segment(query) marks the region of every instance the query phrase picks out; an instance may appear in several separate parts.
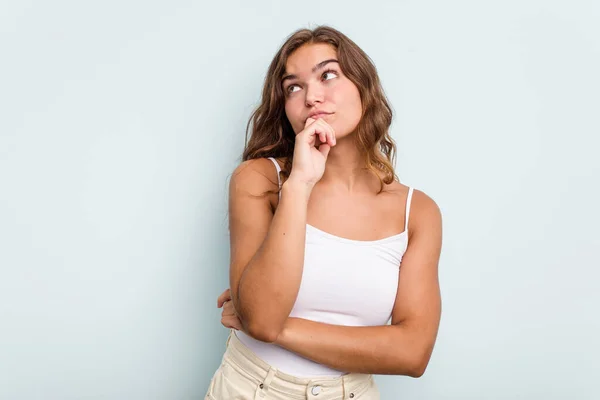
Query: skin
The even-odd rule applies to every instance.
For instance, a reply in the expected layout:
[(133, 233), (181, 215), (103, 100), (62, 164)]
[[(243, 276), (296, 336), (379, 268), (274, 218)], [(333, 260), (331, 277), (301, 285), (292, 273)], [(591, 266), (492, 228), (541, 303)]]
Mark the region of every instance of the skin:
[[(361, 119), (362, 107), (358, 88), (343, 74), (337, 60), (337, 55), (335, 49), (329, 45), (323, 44), (304, 45), (298, 49), (288, 58), (282, 87), (286, 95), (285, 108), (286, 114), (295, 132), (298, 133), (304, 129), (308, 116), (315, 112), (328, 113), (320, 116), (335, 132), (338, 141), (345, 139), (352, 134)], [(287, 76), (295, 76), (298, 78), (285, 79)], [(318, 66), (317, 71), (312, 71), (313, 66)]]
[[(405, 220), (405, 207), (409, 188), (395, 181), (385, 187), (383, 193), (376, 195), (380, 180), (362, 168), (363, 156), (354, 144), (355, 130), (362, 112), (358, 88), (342, 73), (338, 63), (332, 62), (313, 71), (313, 68), (326, 60), (337, 59), (336, 49), (326, 44), (303, 45), (290, 56), (286, 65), (286, 73), (297, 77), (282, 83), (287, 94), (285, 106), (286, 113), (297, 136), (297, 148), (300, 138), (306, 146), (294, 154), (294, 162), (289, 180), (294, 194), (307, 193), (306, 222), (332, 234), (355, 240), (376, 240), (403, 232)], [(408, 229), (408, 245), (399, 270), (399, 283), (390, 325), (362, 327), (341, 326), (288, 317), (273, 338), (273, 342), (304, 357), (339, 370), (350, 372), (403, 375), (418, 377), (424, 373), (430, 359), (437, 335), (441, 313), (441, 300), (438, 276), (438, 266), (442, 242), (442, 222), (439, 207), (428, 195), (414, 189)], [(247, 331), (232, 298), (232, 292), (228, 289), (218, 297), (217, 306), (223, 308), (221, 323), (226, 327)], [(268, 160), (256, 160), (252, 167), (272, 182), (277, 180), (273, 166)], [(266, 199), (273, 210), (279, 206), (277, 194)], [(310, 114), (322, 109), (332, 114), (310, 118)], [(347, 215), (359, 215), (361, 220), (360, 225)], [(307, 191), (296, 191), (297, 185), (311, 188)], [(335, 70), (324, 74), (325, 69)]]

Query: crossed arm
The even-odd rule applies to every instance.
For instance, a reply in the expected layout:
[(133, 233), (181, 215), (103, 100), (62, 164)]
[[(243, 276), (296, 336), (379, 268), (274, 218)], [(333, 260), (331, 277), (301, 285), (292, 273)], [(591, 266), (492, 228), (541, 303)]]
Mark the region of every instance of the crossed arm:
[[(438, 269), (442, 240), (442, 226), (440, 210), (433, 200), (420, 191), (415, 191), (409, 227), (409, 241), (399, 269), (399, 283), (392, 315), (391, 325), (362, 327), (353, 327), (325, 324), (304, 319), (288, 317), (273, 342), (302, 356), (335, 369), (350, 372), (403, 375), (415, 377), (422, 376), (429, 362), (437, 335), (441, 314), (441, 300), (438, 276)], [(231, 321), (232, 316), (226, 316), (224, 308), (222, 323), (227, 326), (236, 326)], [(217, 304), (221, 306), (225, 298), (221, 296)]]

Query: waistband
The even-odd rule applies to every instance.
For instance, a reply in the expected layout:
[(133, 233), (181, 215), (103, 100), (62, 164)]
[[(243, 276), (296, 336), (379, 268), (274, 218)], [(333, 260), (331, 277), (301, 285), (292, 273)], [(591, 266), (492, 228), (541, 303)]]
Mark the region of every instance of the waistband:
[(371, 374), (350, 373), (337, 377), (313, 377), (307, 378), (294, 376), (280, 371), (260, 358), (238, 339), (234, 330), (231, 330), (227, 343), (227, 348), (222, 359), (228, 362), (241, 373), (252, 377), (263, 384), (261, 389), (266, 392), (271, 388), (284, 393), (292, 399), (317, 399), (321, 400), (340, 399), (351, 399), (358, 396), (369, 388), (373, 378)]

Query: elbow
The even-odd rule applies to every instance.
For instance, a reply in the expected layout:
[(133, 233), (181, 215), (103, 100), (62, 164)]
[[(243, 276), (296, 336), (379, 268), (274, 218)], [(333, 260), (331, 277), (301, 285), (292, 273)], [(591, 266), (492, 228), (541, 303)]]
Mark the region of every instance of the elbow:
[(256, 340), (268, 343), (274, 343), (278, 338), (280, 333), (283, 328), (283, 323), (285, 320), (280, 323), (278, 322), (276, 317), (272, 315), (264, 315), (264, 313), (258, 315), (253, 312), (245, 312), (241, 306), (241, 309), (238, 313), (238, 317), (243, 327), (244, 332)]
[(412, 361), (408, 367), (407, 376), (415, 378), (419, 378), (423, 376), (426, 370), (429, 363), (430, 358), (430, 354), (422, 354), (417, 357)]
[(248, 335), (257, 340), (268, 343), (274, 343), (277, 339), (281, 330), (273, 326), (265, 324), (254, 322), (250, 322), (245, 328)]
[(421, 364), (416, 364), (410, 368), (410, 369), (407, 374), (409, 376), (413, 378), (419, 378), (423, 376), (425, 372), (427, 365), (427, 363), (419, 363)]

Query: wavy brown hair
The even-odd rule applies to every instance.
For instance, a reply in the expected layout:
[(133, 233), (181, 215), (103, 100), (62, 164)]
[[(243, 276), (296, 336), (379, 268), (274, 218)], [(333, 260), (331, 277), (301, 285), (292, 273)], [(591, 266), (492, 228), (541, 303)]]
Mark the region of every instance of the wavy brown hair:
[[(285, 180), (291, 171), (295, 140), (295, 134), (285, 112), (285, 98), (281, 80), (284, 76), (287, 60), (292, 53), (305, 44), (322, 43), (332, 45), (336, 50), (341, 71), (358, 87), (362, 105), (362, 115), (355, 132), (357, 146), (362, 150), (366, 160), (365, 168), (375, 173), (381, 184), (379, 193), (383, 190), (384, 184), (389, 184), (397, 178), (394, 169), (396, 150), (395, 144), (389, 133), (393, 113), (382, 88), (375, 65), (364, 51), (344, 34), (328, 26), (320, 26), (312, 30), (302, 28), (290, 35), (273, 58), (265, 78), (261, 103), (251, 115), (246, 130), (246, 145), (242, 157), (243, 161), (265, 157), (285, 158), (285, 164), (281, 171)], [(383, 180), (378, 172), (383, 172)]]

